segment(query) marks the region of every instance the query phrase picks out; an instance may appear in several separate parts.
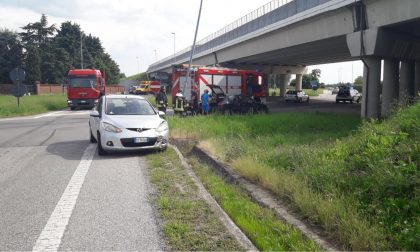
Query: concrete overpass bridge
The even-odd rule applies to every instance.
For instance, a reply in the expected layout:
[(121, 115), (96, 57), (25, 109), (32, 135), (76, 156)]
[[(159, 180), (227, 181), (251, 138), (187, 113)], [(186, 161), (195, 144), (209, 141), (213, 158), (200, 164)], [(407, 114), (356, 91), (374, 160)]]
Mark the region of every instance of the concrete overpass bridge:
[[(217, 65), (247, 69), (258, 69), (268, 74), (279, 74), (282, 93), (284, 93), (288, 76), (296, 74), (296, 88), (300, 90), (302, 83), (302, 74), (305, 73), (308, 65), (331, 63), (361, 59), (364, 63), (364, 80), (363, 91), (364, 97), (360, 116), (367, 118), (386, 117), (395, 103), (403, 104), (419, 93), (420, 85), (420, 0), (389, 0), (274, 0), (198, 42), (193, 58), (193, 64), (206, 65)], [(149, 66), (148, 73), (170, 72), (173, 64), (188, 63), (191, 47), (156, 62)], [(381, 62), (384, 61), (383, 74), (381, 71)], [(381, 73), (383, 77), (383, 84), (381, 84)]]

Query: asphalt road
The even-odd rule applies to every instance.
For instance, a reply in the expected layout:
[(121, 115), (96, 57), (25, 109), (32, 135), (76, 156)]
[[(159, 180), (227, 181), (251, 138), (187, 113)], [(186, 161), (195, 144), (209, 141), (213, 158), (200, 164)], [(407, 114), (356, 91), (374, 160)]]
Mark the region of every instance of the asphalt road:
[(61, 111), (37, 116), (7, 119), (0, 119), (0, 251), (11, 250), (19, 251), (56, 249), (67, 250), (164, 250), (164, 244), (153, 209), (149, 202), (151, 189), (147, 179), (145, 158), (141, 153), (98, 157), (95, 144), (90, 144), (88, 138), (88, 111)]
[(281, 112), (297, 112), (295, 111), (304, 112), (316, 112), (347, 113), (351, 114), (360, 115), (361, 113), (361, 104), (356, 103), (350, 104), (349, 102), (336, 104), (335, 99), (337, 95), (325, 94), (321, 94), (320, 96), (310, 97), (310, 100), (307, 104), (306, 102), (300, 103), (290, 102), (286, 103), (284, 100), (277, 97), (269, 97), (267, 100), (267, 104), (269, 108), (269, 111), (274, 113)]

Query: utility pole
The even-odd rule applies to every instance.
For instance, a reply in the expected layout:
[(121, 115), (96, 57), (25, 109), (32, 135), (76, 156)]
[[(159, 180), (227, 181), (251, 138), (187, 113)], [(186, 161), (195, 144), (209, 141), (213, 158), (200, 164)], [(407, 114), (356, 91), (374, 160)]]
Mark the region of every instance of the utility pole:
[(81, 69), (84, 69), (83, 60), (83, 46), (82, 39), (83, 35), (81, 30), (80, 32), (80, 46), (81, 62)]
[(201, 14), (203, 0), (201, 0), (200, 3), (199, 11), (197, 20), (195, 32), (194, 39), (191, 51), (188, 68), (187, 71), (187, 75), (185, 80), (185, 84), (183, 88), (182, 93), (186, 92), (185, 91), (186, 85), (187, 87), (187, 82), (190, 81), (190, 71), (192, 63), (193, 56), (194, 54), (196, 41), (198, 30)]
[(175, 47), (176, 43), (175, 45), (176, 37), (175, 38), (176, 34), (175, 32), (170, 33), (173, 35), (173, 42), (174, 46), (173, 44), (174, 50), (174, 65), (176, 62), (176, 45)]

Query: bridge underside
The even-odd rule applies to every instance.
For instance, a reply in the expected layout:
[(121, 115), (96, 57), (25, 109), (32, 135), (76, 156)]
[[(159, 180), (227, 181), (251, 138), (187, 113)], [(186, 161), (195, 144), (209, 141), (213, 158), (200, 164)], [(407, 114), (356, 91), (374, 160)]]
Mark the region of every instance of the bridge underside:
[(223, 65), (239, 67), (246, 65), (267, 65), (271, 66), (286, 65), (298, 65), (302, 66), (340, 62), (352, 60), (346, 41), (346, 36), (339, 36), (337, 37), (311, 42), (294, 46), (273, 51), (247, 57), (237, 59), (225, 62), (218, 62)]

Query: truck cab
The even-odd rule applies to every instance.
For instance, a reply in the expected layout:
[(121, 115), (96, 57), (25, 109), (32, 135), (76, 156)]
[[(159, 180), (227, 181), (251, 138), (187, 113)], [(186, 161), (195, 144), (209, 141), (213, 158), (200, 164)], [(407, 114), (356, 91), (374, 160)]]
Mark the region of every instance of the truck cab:
[(67, 88), (68, 107), (72, 110), (76, 109), (77, 107), (84, 108), (93, 108), (100, 97), (105, 94), (105, 81), (100, 71), (95, 69), (73, 69), (69, 71), (65, 81)]

